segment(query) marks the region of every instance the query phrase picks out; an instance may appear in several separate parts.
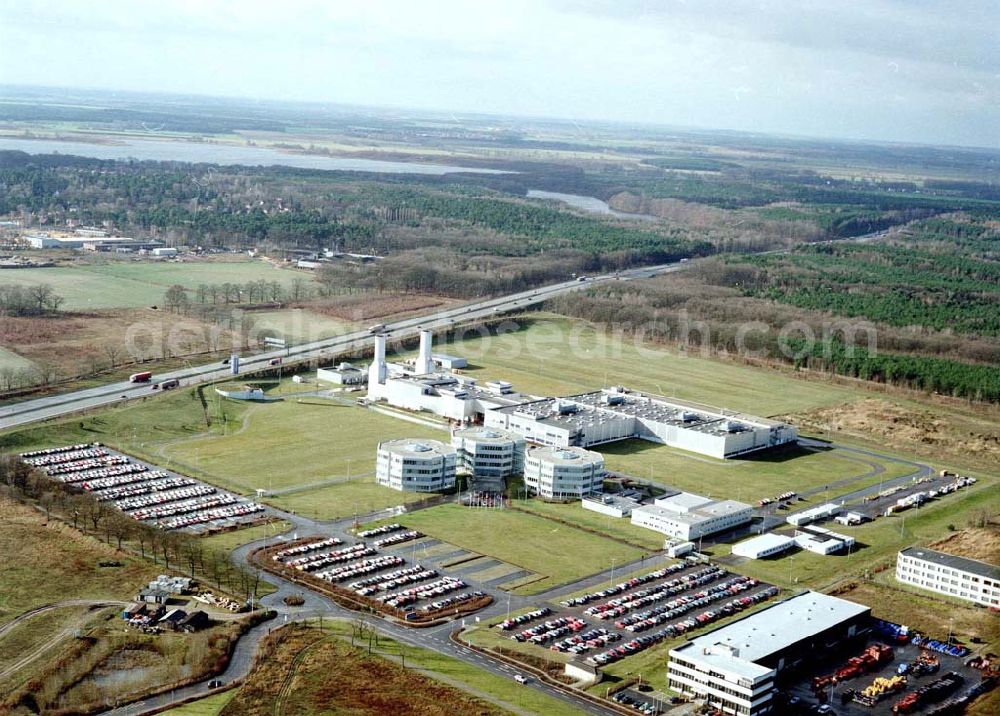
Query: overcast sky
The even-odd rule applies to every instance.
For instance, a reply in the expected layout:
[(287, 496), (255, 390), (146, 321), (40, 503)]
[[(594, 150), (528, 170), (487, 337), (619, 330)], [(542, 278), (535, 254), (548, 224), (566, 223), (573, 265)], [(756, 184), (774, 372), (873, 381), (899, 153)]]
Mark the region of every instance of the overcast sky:
[(575, 0), (149, 0), (0, 0), (0, 82), (322, 101), (586, 119), (606, 119), (819, 136), (1000, 147), (1000, 1), (996, 0)]

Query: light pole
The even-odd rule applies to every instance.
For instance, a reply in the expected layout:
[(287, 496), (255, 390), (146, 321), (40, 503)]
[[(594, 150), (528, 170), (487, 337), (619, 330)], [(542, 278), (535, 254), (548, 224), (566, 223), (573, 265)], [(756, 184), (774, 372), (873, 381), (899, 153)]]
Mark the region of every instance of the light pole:
[(613, 588), (614, 582), (614, 573), (616, 561), (616, 557), (612, 557), (611, 563), (610, 582), (609, 586)]

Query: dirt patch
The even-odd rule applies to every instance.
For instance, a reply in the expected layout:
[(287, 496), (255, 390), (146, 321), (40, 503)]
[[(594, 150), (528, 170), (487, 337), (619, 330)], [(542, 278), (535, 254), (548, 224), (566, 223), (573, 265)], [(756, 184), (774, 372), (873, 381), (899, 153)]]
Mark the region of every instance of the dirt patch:
[(318, 313), (343, 320), (354, 321), (365, 321), (375, 319), (392, 317), (420, 310), (424, 310), (449, 305), (454, 302), (440, 297), (384, 294), (373, 295), (361, 294), (340, 297), (310, 304), (304, 306)]
[(818, 431), (858, 436), (910, 451), (916, 444), (940, 453), (974, 459), (978, 462), (1000, 464), (1000, 427), (994, 419), (928, 409), (908, 407), (883, 399), (869, 398), (846, 404), (784, 417), (807, 432)]
[(995, 563), (1000, 555), (1000, 522), (992, 521), (984, 528), (970, 528), (959, 531), (943, 539), (931, 544), (930, 547), (950, 554)]

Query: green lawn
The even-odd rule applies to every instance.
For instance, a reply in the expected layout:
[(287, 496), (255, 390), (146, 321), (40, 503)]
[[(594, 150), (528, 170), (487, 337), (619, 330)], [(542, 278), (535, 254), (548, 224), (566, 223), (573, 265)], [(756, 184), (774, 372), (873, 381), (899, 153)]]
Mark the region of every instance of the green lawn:
[(209, 696), (169, 710), (162, 713), (168, 716), (217, 716), (236, 694), (236, 689), (229, 689), (229, 690)]
[(4, 271), (4, 282), (15, 285), (34, 285), (42, 282), (52, 285), (57, 293), (65, 298), (64, 310), (83, 310), (138, 307), (161, 304), (167, 288), (177, 283), (193, 290), (200, 284), (244, 283), (263, 279), (268, 282), (277, 281), (286, 287), (297, 277), (309, 279), (308, 275), (286, 269), (280, 269), (261, 261), (247, 259), (239, 261), (194, 261), (181, 263), (142, 261), (95, 263), (90, 265)]
[[(268, 498), (264, 501), (284, 510), (323, 520), (338, 519), (356, 514), (363, 515), (382, 509), (416, 502), (426, 499), (428, 495), (409, 492), (401, 492), (375, 484), (374, 477), (370, 476), (328, 486)], [(372, 453), (374, 459), (374, 447)]]
[(348, 476), (361, 477), (374, 471), (377, 444), (383, 440), (407, 437), (448, 440), (448, 433), (383, 415), (366, 409), (328, 400), (317, 399), (299, 403), (293, 400), (247, 406), (245, 426), (227, 435), (216, 435), (173, 443), (165, 448), (164, 454), (178, 463), (217, 482), (248, 492), (258, 488), (277, 489)]
[(202, 541), (205, 546), (228, 552), (245, 544), (281, 534), (291, 528), (291, 523), (282, 520), (260, 525), (234, 530), (206, 537)]
[(597, 331), (589, 324), (552, 314), (536, 314), (524, 330), (484, 338), (470, 331), (468, 339), (436, 345), (436, 351), (467, 357), (471, 366), (462, 372), (480, 379), (501, 378), (513, 383), (516, 389), (539, 395), (570, 394), (598, 389), (607, 385), (623, 384), (628, 387), (766, 416), (845, 402), (865, 391), (814, 381), (799, 380), (784, 372), (755, 368), (680, 354), (674, 349), (637, 348), (632, 339), (618, 340)]
[(618, 518), (605, 515), (583, 508), (579, 501), (565, 504), (545, 502), (537, 499), (519, 500), (514, 501), (514, 507), (545, 517), (566, 521), (617, 539), (623, 540), (650, 551), (657, 551), (663, 549), (664, 537), (654, 531), (632, 525), (629, 518)]
[(573, 581), (610, 567), (613, 559), (619, 564), (641, 558), (643, 551), (626, 545), (533, 515), (513, 510), (474, 510), (452, 503), (412, 513), (400, 519), (406, 526), (473, 552), (490, 556), (547, 577), (518, 591), (527, 594), (539, 593), (557, 585)]
[(724, 497), (754, 503), (761, 498), (773, 496), (789, 490), (800, 492), (869, 473), (873, 468), (870, 462), (884, 468), (885, 472), (842, 488), (841, 493), (883, 480), (911, 473), (913, 469), (897, 462), (866, 457), (864, 462), (851, 453), (839, 450), (817, 452), (797, 449), (763, 454), (757, 458), (720, 460), (640, 440), (630, 440), (596, 447), (605, 456), (608, 469), (646, 479), (663, 485), (720, 498)]

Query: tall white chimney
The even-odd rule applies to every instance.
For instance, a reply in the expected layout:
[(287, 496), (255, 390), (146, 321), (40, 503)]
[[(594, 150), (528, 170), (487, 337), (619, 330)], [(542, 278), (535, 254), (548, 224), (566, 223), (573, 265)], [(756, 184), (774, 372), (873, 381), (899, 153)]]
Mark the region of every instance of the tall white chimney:
[(432, 354), (432, 332), (428, 330), (420, 330), (420, 340), (419, 355), (415, 367), (416, 372), (420, 374), (432, 373), (434, 369)]
[(369, 368), (368, 382), (370, 395), (377, 396), (377, 389), (375, 389), (373, 394), (373, 387), (379, 385), (384, 385), (387, 373), (385, 355), (386, 357), (386, 338), (384, 334), (380, 333), (375, 336), (375, 346), (373, 360)]

